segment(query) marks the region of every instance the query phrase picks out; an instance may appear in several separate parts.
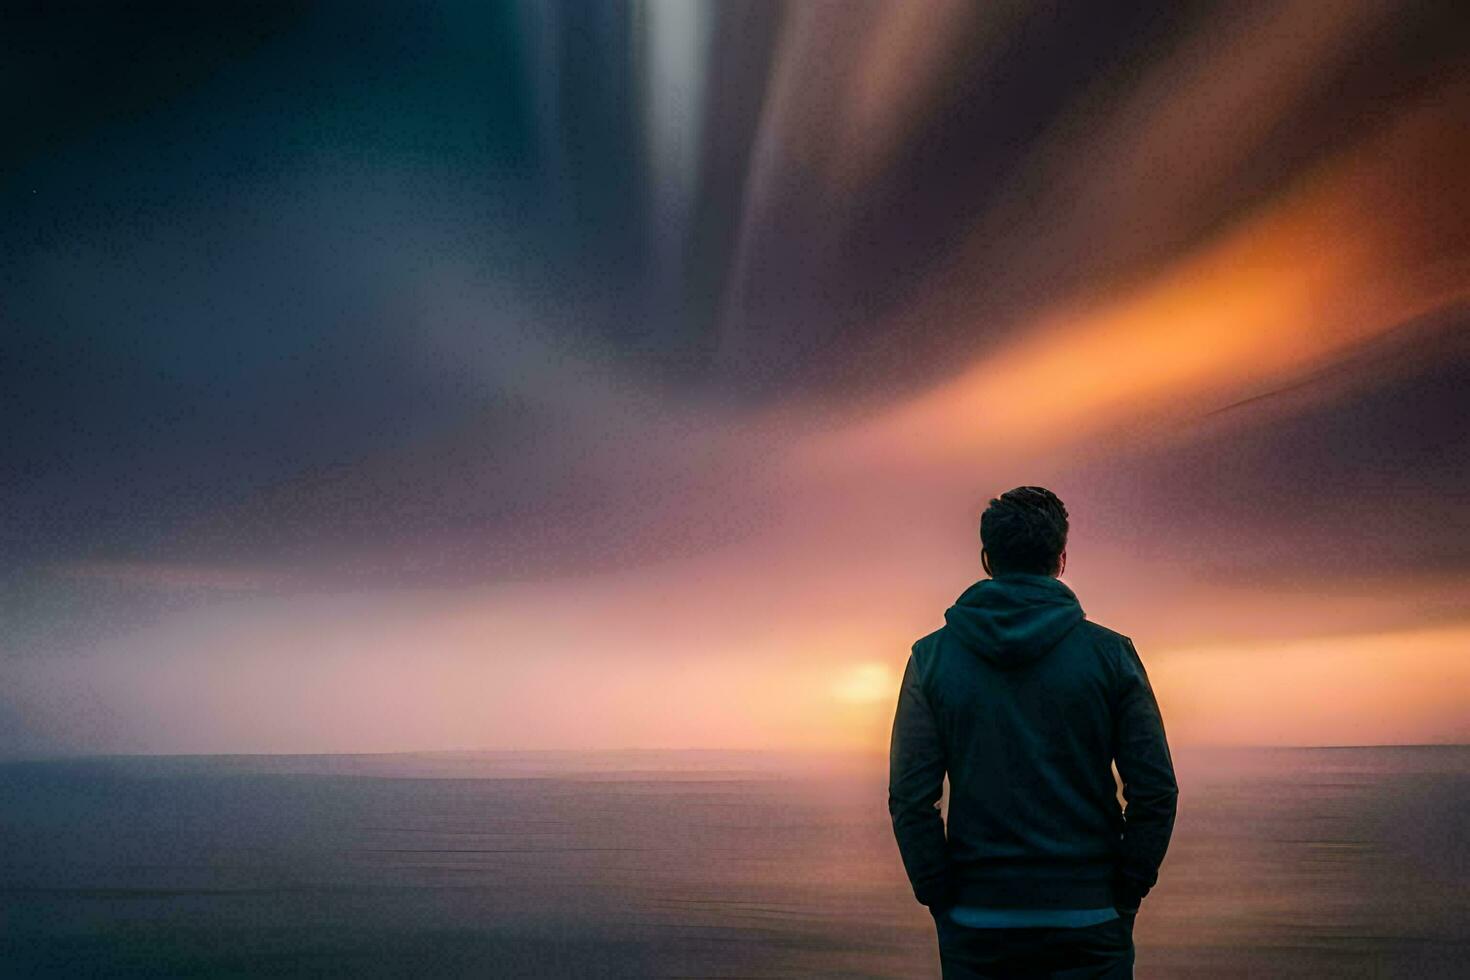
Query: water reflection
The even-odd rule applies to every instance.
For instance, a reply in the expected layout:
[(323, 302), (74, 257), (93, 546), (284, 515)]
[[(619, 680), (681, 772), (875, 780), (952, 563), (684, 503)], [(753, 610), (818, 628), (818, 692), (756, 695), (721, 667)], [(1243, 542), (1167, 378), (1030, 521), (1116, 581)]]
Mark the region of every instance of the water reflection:
[[(698, 753), (591, 755), (537, 754), (106, 760), (0, 765), (0, 959), (24, 973), (130, 972), (395, 975), (618, 976), (937, 976), (930, 920), (910, 897), (886, 819), (883, 760)], [(1137, 925), (1140, 976), (1457, 976), (1470, 932), (1465, 880), (1469, 867), (1470, 746), (1331, 749), (1175, 750), (1182, 798), (1174, 843)]]

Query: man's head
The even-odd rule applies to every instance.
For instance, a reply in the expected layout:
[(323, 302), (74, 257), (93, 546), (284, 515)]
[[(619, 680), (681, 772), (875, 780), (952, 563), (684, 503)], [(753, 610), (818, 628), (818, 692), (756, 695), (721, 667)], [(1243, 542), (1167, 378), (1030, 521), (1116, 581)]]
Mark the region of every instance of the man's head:
[(1056, 495), (1043, 487), (1023, 486), (1006, 492), (991, 500), (981, 519), (982, 561), (986, 571), (992, 577), (1009, 573), (1027, 573), (1057, 576), (1065, 568), (1065, 551), (1069, 526), (1066, 508)]

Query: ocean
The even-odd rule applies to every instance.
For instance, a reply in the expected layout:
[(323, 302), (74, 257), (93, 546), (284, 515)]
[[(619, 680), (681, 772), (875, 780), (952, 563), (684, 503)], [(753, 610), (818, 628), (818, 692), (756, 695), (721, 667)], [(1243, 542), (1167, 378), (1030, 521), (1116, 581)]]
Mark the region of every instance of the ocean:
[[(932, 920), (910, 895), (888, 822), (884, 760), (872, 757), (652, 751), (593, 753), (460, 753), (366, 756), (110, 757), (0, 763), (0, 974), (7, 977), (206, 976), (333, 977), (938, 977)], [(1470, 968), (1470, 745), (1348, 748), (1175, 749), (1182, 795), (1176, 831), (1157, 886), (1145, 901), (1135, 929), (1138, 977), (1466, 977)]]

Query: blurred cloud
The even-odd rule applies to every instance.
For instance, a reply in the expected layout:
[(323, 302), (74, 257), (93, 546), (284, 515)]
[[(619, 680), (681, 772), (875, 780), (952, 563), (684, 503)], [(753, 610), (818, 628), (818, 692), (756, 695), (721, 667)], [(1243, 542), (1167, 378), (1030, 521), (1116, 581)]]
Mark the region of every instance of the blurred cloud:
[[(1078, 441), (1139, 416), (1165, 418), (1180, 406), (1188, 410), (1245, 385), (1278, 383), (1387, 330), (1470, 299), (1470, 264), (1457, 223), (1470, 207), (1449, 171), (1470, 147), (1451, 120), (1466, 104), (1447, 101), (1415, 113), (1355, 152), (1350, 159), (1301, 180), (1300, 189), (1114, 299), (1095, 300), (1086, 307), (1045, 313), (1007, 347), (981, 360), (962, 375), (900, 405), (818, 453), (860, 459), (863, 465), (914, 466), (934, 457), (1041, 448), (1054, 440)], [(1420, 177), (1406, 188), (1404, 173)]]
[(1, 385), (8, 476), (0, 485), (0, 740), (15, 746), (81, 749), (263, 751), (603, 745), (881, 747), (889, 711), (881, 690), (978, 570), (975, 525), (987, 497), (1016, 483), (1049, 483), (1075, 516), (1069, 578), (1092, 616), (1137, 638), (1189, 740), (1246, 739), (1222, 709), (1236, 679), (1299, 683), (1343, 664), (1320, 713), (1261, 739), (1462, 739), (1466, 689), (1448, 652), (1463, 639), (1466, 316), (1470, 58), (1463, 4), (1145, 4), (1118, 11), (1080, 4), (621, 3), (284, 6), (257, 23), (189, 7), (156, 23), (98, 12), (89, 26), (44, 10), (6, 15), (14, 138), (0, 154)]

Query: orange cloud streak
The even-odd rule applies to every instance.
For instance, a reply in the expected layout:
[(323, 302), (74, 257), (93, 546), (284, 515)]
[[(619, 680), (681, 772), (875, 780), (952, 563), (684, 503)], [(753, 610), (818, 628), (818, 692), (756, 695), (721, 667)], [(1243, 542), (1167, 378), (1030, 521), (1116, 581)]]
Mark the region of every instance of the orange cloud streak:
[(1201, 410), (1221, 397), (1276, 384), (1413, 318), (1470, 297), (1470, 255), (1446, 247), (1467, 210), (1463, 185), (1450, 171), (1470, 154), (1470, 141), (1448, 116), (1455, 100), (1446, 103), (1417, 112), (1303, 183), (1298, 190), (1150, 281), (1106, 300), (1050, 313), (1009, 346), (958, 376), (846, 431), (812, 440), (799, 452), (797, 466), (905, 468), (918, 463), (963, 460), (994, 450), (1031, 451), (1089, 437), (1110, 428), (1176, 417), (1181, 406)]

